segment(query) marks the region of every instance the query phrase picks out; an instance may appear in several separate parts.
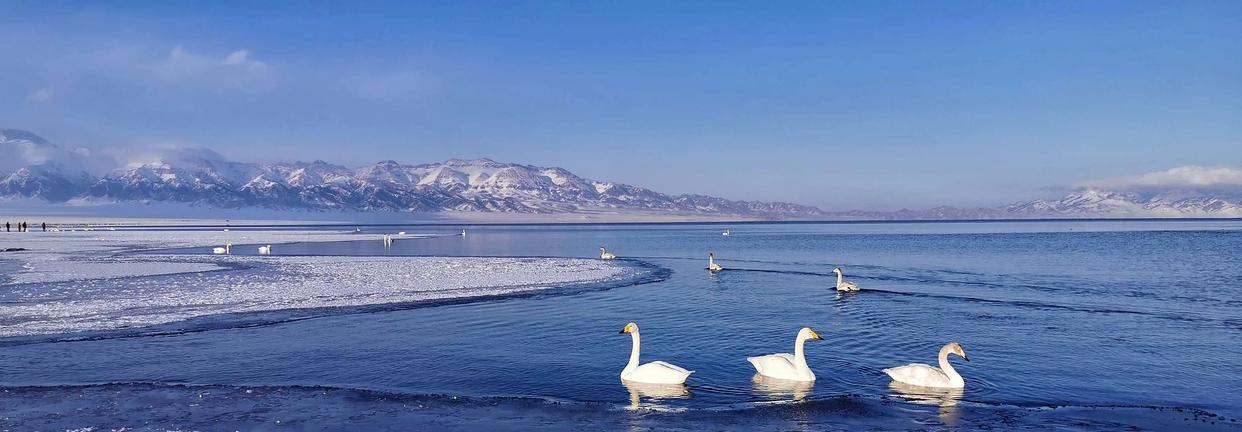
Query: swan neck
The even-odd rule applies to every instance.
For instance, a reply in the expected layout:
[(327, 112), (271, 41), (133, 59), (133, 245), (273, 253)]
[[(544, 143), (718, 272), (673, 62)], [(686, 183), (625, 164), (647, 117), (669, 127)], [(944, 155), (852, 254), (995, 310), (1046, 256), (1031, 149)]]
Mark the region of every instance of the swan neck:
[(638, 331), (634, 331), (630, 333), (632, 338), (632, 348), (629, 360), (622, 373), (624, 374), (629, 372), (638, 367), (640, 354), (640, 336)]
[(803, 370), (809, 369), (805, 357), (804, 345), (807, 338), (799, 334), (795, 342), (794, 362), (796, 367)]
[(837, 280), (837, 286), (839, 287), (842, 285), (843, 281), (843, 274), (840, 272), (836, 272)]
[(964, 383), (963, 379), (958, 372), (957, 372), (949, 361), (948, 357), (950, 352), (948, 346), (946, 346), (940, 350), (938, 358), (939, 366), (942, 371), (949, 379), (950, 383), (959, 385)]

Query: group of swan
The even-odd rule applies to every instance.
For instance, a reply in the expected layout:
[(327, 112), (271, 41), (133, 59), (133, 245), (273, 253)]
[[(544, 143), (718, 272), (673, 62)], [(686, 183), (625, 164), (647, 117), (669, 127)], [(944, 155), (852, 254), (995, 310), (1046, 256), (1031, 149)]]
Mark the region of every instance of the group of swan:
[[(221, 247), (214, 247), (212, 250), (213, 254), (231, 254), (231, 243), (228, 243)], [(270, 245), (258, 246), (258, 253), (262, 255), (268, 255), (272, 253), (272, 246)]]
[[(861, 289), (853, 282), (843, 280), (843, 274), (841, 268), (837, 267), (832, 270), (837, 275), (836, 290), (840, 292), (856, 292)], [(709, 252), (708, 268), (709, 272), (715, 273), (720, 272), (726, 269), (715, 261), (714, 253)]]
[[(806, 362), (804, 345), (807, 340), (824, 340), (821, 336), (809, 327), (802, 327), (797, 334), (794, 345), (794, 353), (779, 353), (747, 358), (760, 377), (797, 382), (814, 382), (817, 378)], [(939, 355), (939, 368), (917, 363), (883, 370), (895, 381), (914, 386), (933, 388), (964, 388), (964, 381), (948, 361), (948, 354), (955, 354), (969, 361), (961, 345), (956, 342), (950, 342), (941, 349)], [(632, 340), (632, 348), (629, 360), (619, 376), (622, 380), (628, 382), (650, 384), (683, 384), (693, 371), (662, 361), (655, 361), (640, 365), (640, 338), (638, 324), (630, 322), (621, 330), (621, 334), (630, 333)]]

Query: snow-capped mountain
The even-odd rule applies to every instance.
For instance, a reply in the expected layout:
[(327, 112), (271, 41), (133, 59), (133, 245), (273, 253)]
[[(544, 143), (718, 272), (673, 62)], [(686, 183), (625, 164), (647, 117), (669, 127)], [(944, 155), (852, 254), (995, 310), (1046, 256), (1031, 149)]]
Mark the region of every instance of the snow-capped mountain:
[[(225, 208), (258, 207), (283, 209), (421, 212), (463, 211), (468, 212), (558, 213), (634, 211), (661, 214), (704, 215), (726, 215), (776, 219), (817, 217), (823, 214), (818, 208), (793, 204), (731, 200), (699, 195), (667, 195), (631, 185), (585, 179), (564, 169), (498, 162), (489, 159), (453, 160), (437, 163), (408, 165), (389, 160), (358, 168), (349, 168), (320, 161), (259, 164), (230, 161), (208, 150), (181, 150), (164, 152), (96, 175), (69, 166), (54, 157), (66, 158), (62, 151), (28, 131), (4, 130), (0, 138), (0, 152), (39, 149), (52, 157), (38, 158), (0, 173), (0, 196), (23, 196), (58, 202), (79, 198), (125, 201), (191, 203)], [(80, 161), (73, 161), (73, 167), (87, 166)]]
[(1117, 217), (1242, 217), (1242, 194), (1217, 191), (1207, 195), (1200, 191), (1170, 190), (1155, 192), (1118, 192), (1089, 187), (1077, 190), (1059, 199), (1053, 200), (1037, 200), (1013, 204), (1002, 209), (1007, 213), (1035, 217), (1082, 217), (1086, 218)]

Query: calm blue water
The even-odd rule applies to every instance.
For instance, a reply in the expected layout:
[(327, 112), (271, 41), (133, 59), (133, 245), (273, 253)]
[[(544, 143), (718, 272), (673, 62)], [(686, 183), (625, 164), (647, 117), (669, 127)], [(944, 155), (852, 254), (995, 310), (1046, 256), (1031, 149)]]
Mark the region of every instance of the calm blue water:
[[(609, 289), (370, 313), (353, 313), (247, 328), (220, 328), (174, 335), (0, 345), (0, 413), (0, 425), (16, 429), (133, 425), (160, 428), (405, 428), (420, 424), (438, 429), (597, 429), (666, 427), (692, 429), (953, 428), (1240, 428), (1242, 377), (1242, 221), (1215, 222), (1068, 222), (868, 224), (749, 224), (732, 226), (733, 236), (723, 237), (720, 226), (699, 225), (470, 227), (469, 235), (400, 241), (387, 252), (379, 241), (280, 245), (279, 254), (331, 255), (596, 256), (602, 243), (620, 256), (672, 270), (664, 281)], [(891, 387), (883, 368), (914, 362), (934, 363), (937, 350), (948, 341), (960, 341), (973, 362), (954, 361), (968, 387), (959, 395), (916, 396)], [(827, 340), (807, 343), (808, 362), (820, 378), (811, 388), (756, 385), (747, 356), (792, 351), (793, 336), (802, 325), (814, 327)], [(639, 323), (643, 336), (643, 361), (664, 360), (696, 371), (681, 394), (626, 387), (616, 377), (629, 356), (630, 338), (616, 333), (629, 320)], [(838, 295), (832, 289), (834, 265), (864, 289), (860, 294)], [(729, 270), (714, 276), (705, 271), (708, 250)], [(458, 229), (405, 227), (410, 233), (455, 233)], [(47, 414), (67, 410), (67, 419)], [(398, 228), (363, 228), (390, 233)]]

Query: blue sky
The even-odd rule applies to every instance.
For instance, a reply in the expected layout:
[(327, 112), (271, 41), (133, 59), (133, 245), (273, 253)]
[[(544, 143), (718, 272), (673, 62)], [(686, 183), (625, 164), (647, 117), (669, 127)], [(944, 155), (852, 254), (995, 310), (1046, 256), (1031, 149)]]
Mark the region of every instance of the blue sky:
[(586, 177), (632, 183), (671, 193), (705, 193), (740, 199), (787, 200), (832, 209), (991, 205), (1053, 194), (1058, 187), (1190, 165), (1242, 167), (1242, 2), (1018, 2), (403, 2), (348, 5), (343, 2), (40, 2), (5, 2), (0, 19), (0, 127), (28, 129), (66, 146), (133, 147), (170, 144), (208, 147), (239, 160), (321, 159), (353, 166), (388, 159), (414, 163), (469, 156), (566, 168)]

